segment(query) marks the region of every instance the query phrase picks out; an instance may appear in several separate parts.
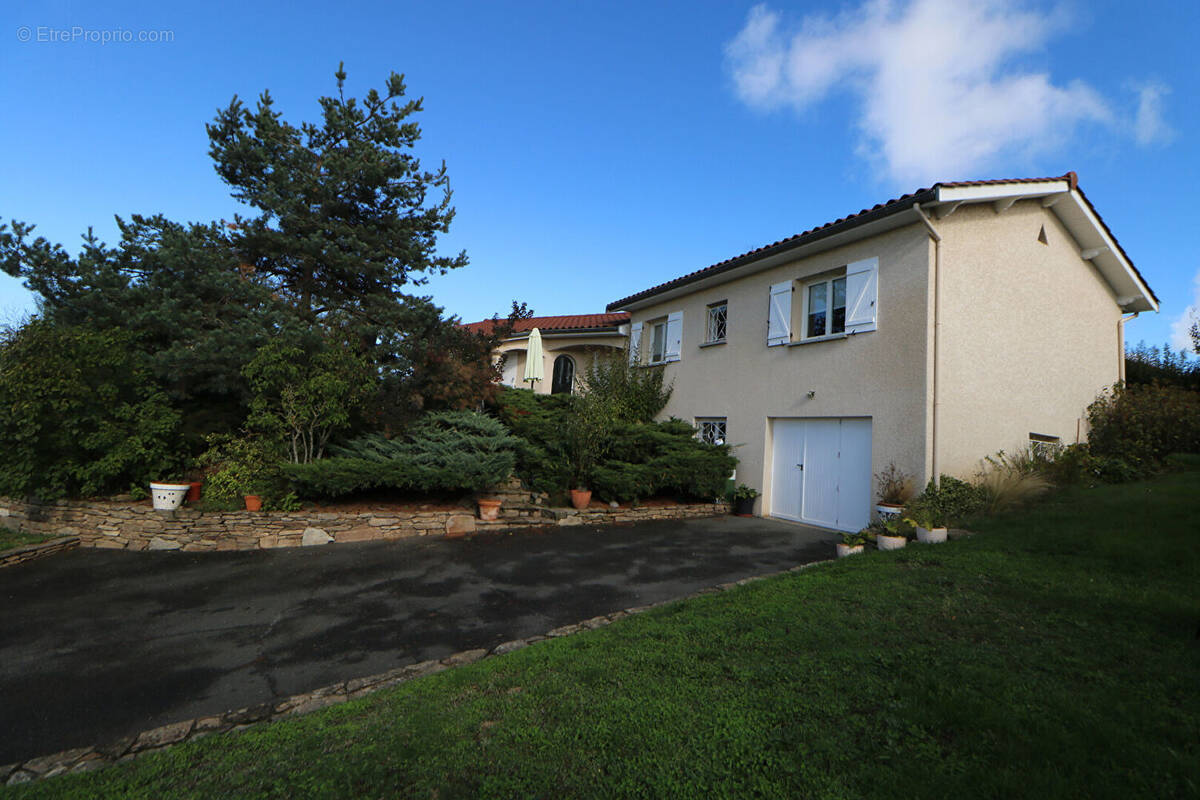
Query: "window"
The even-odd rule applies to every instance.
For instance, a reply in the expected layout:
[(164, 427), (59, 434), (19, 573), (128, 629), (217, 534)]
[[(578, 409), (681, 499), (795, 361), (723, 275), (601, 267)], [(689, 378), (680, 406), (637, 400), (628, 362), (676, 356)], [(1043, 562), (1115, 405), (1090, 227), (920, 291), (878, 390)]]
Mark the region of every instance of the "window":
[(651, 338), (650, 363), (662, 363), (665, 359), (666, 335), (667, 322), (665, 320), (651, 323)]
[(554, 362), (551, 389), (552, 394), (566, 393), (571, 395), (573, 387), (575, 372), (575, 363), (569, 355), (559, 355)]
[(809, 284), (805, 288), (805, 319), (804, 324), (805, 338), (811, 338), (844, 333), (846, 325), (846, 277), (843, 276)]
[(726, 443), (726, 418), (696, 418), (695, 422), (698, 430), (697, 438), (706, 443), (717, 445), (722, 445)]
[(1061, 437), (1035, 433), (1030, 432), (1029, 437), (1031, 454), (1039, 458), (1046, 459), (1052, 459), (1061, 448)]
[(706, 327), (705, 343), (716, 343), (726, 340), (727, 322), (727, 301), (720, 301), (707, 306)]

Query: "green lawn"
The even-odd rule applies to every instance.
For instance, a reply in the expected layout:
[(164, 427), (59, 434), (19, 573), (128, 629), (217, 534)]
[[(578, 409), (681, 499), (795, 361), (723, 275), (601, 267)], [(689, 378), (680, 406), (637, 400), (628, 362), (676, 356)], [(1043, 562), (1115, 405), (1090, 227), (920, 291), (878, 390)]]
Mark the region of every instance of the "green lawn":
[(1194, 503), (1200, 496), (1200, 473), (1191, 471), (1137, 484), (1064, 492), (1023, 513), (982, 521), (973, 539), (862, 556), (653, 610), (597, 631), (540, 644), (305, 717), (207, 739), (97, 773), (55, 779), (13, 791), (19, 797), (576, 797), (1180, 797), (1200, 795), (1200, 529)]
[(25, 533), (4, 527), (0, 527), (0, 551), (44, 542), (55, 537), (47, 535), (32, 533)]

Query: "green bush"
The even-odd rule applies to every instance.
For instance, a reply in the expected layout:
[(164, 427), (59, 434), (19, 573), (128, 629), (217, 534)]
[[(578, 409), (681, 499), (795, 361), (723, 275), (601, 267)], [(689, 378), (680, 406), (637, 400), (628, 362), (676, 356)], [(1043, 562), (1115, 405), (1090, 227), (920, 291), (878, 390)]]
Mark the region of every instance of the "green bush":
[(421, 418), (401, 437), (390, 439), (374, 434), (359, 437), (341, 446), (330, 447), (331, 457), (305, 464), (285, 464), (283, 470), (301, 497), (338, 497), (369, 489), (386, 488), (430, 492), (482, 491), (502, 483), (513, 473), (521, 443), (497, 420), (475, 412), (448, 411), (428, 414)]
[(987, 496), (983, 490), (964, 481), (947, 475), (942, 475), (937, 483), (930, 480), (923, 492), (906, 506), (903, 517), (914, 519), (925, 527), (942, 527), (955, 524), (967, 517), (982, 510), (987, 502)]
[(497, 395), (494, 407), (495, 414), (508, 430), (521, 441), (517, 451), (516, 473), (532, 490), (554, 494), (565, 492), (570, 482), (569, 442), (570, 420), (573, 398), (568, 395), (538, 395), (530, 390), (503, 388)]
[(1107, 460), (1104, 464), (1107, 480), (1128, 479), (1144, 476), (1157, 470), (1166, 456), (1176, 452), (1191, 453), (1200, 452), (1200, 393), (1175, 387), (1155, 384), (1151, 385), (1119, 385), (1096, 400), (1087, 410), (1090, 427), (1089, 446), (1091, 455)]
[(290, 490), (282, 468), (285, 450), (282, 440), (250, 433), (224, 435), (210, 435), (207, 439), (210, 448), (200, 457), (200, 463), (209, 470), (203, 489), (203, 503), (210, 509), (238, 509), (244, 507), (244, 495), (258, 495), (266, 509), (290, 510), (284, 506), (294, 506), (294, 500), (287, 498)]
[(21, 328), (7, 332), (0, 341), (0, 441), (4, 450), (4, 466), (0, 473), (0, 494), (13, 496), (36, 495), (45, 498), (87, 496), (116, 491), (170, 477), (180, 466), (177, 455), (179, 415), (153, 380), (143, 359), (137, 355), (129, 335), (117, 330), (97, 331), (84, 327), (55, 325), (37, 318)]
[(582, 390), (610, 410), (615, 420), (622, 423), (649, 423), (664, 409), (670, 398), (673, 389), (672, 385), (664, 386), (664, 368), (660, 366), (644, 366), (631, 364), (628, 352), (621, 355), (596, 360), (579, 378)]
[(600, 499), (625, 502), (660, 495), (672, 495), (709, 500), (725, 494), (728, 477), (738, 463), (726, 445), (711, 445), (697, 440), (694, 427), (676, 419), (663, 422), (626, 425), (615, 429), (606, 457), (597, 464), (592, 473), (591, 487)]

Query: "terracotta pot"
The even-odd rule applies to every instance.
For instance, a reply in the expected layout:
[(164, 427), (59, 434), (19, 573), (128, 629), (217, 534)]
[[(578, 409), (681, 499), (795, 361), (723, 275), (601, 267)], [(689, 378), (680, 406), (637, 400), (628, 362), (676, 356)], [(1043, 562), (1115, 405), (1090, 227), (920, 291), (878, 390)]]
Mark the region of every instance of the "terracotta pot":
[(588, 489), (572, 489), (570, 492), (571, 501), (574, 508), (578, 510), (586, 509), (589, 505), (591, 500), (592, 491)]
[(201, 498), (201, 492), (202, 482), (198, 481), (194, 481), (189, 483), (189, 489), (186, 495), (185, 502), (192, 503), (199, 501)]
[(479, 516), (481, 520), (490, 521), (497, 520), (502, 503), (502, 501), (497, 499), (478, 499)]
[(245, 506), (247, 511), (260, 511), (262, 508), (262, 497), (255, 495), (245, 495), (244, 498)]

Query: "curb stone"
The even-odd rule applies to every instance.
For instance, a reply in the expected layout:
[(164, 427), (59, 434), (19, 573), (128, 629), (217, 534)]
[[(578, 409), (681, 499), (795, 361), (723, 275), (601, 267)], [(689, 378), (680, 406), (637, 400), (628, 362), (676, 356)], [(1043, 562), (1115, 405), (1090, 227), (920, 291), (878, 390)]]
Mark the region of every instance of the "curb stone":
[(835, 562), (830, 559), (798, 565), (785, 570), (703, 588), (687, 595), (647, 605), (632, 607), (556, 628), (544, 634), (503, 642), (489, 649), (479, 648), (458, 652), (445, 657), (404, 666), (374, 675), (352, 679), (299, 694), (223, 713), (172, 723), (114, 740), (105, 744), (76, 748), (0, 766), (0, 785), (15, 785), (72, 773), (84, 772), (123, 762), (217, 733), (241, 731), (258, 724), (303, 714), (330, 706), (344, 703), (417, 678), (519, 650), (539, 642), (597, 629), (636, 614), (687, 600), (733, 590), (761, 580)]

